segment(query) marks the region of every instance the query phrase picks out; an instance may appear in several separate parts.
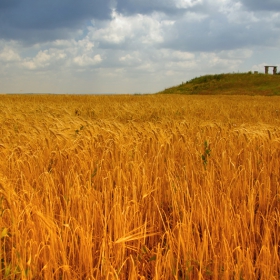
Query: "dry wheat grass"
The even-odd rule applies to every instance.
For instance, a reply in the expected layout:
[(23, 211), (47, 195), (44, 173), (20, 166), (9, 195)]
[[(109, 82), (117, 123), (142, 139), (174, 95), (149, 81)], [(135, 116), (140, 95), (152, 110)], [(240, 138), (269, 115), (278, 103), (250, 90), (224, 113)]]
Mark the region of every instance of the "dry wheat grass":
[(211, 97), (185, 96), (52, 96), (4, 95), (0, 101), (0, 215), (1, 237), (0, 241), (1, 263), (0, 278), (5, 279), (279, 279), (280, 225), (279, 207), (280, 203), (279, 175), (280, 143), (280, 102), (279, 98), (220, 96)]

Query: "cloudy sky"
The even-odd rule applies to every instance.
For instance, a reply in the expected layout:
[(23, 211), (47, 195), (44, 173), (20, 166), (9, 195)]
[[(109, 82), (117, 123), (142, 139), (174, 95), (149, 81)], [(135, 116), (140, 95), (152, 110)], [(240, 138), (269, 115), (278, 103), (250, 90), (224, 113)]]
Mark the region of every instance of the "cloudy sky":
[(280, 0), (111, 0), (0, 0), (0, 92), (15, 93), (27, 92), (36, 93), (153, 93), (204, 74), (255, 71), (264, 72), (264, 65), (280, 65)]

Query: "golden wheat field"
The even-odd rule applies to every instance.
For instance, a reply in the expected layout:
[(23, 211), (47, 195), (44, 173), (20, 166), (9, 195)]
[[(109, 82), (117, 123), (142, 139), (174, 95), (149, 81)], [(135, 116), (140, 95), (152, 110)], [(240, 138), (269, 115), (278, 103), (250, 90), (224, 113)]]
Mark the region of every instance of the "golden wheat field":
[(0, 244), (1, 262), (0, 279), (216, 279), (280, 279), (280, 97), (228, 96), (138, 95), (102, 96), (95, 95), (0, 95)]

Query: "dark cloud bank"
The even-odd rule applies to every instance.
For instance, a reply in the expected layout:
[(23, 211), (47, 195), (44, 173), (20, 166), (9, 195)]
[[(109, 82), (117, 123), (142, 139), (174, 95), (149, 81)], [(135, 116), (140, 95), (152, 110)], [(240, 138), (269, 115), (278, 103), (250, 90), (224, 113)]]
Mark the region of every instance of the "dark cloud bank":
[(243, 5), (249, 9), (255, 11), (280, 11), (280, 1), (278, 0), (242, 0)]
[[(69, 0), (50, 0), (46, 1), (32, 0), (0, 0), (0, 39), (9, 40), (16, 40), (31, 45), (36, 43), (52, 41), (58, 39), (63, 39), (72, 38), (74, 33), (78, 30), (84, 29), (91, 19), (104, 22), (112, 20), (112, 8), (115, 8), (117, 12), (127, 15), (144, 14), (148, 15), (154, 12), (163, 13), (167, 18), (171, 18), (175, 23), (169, 30), (165, 30), (164, 38), (164, 42), (156, 47), (163, 47), (188, 51), (215, 51), (232, 49), (246, 46), (263, 44), (265, 42), (271, 42), (272, 38), (278, 38), (277, 31), (261, 22), (253, 23), (249, 28), (239, 23), (233, 22), (229, 22), (226, 16), (217, 11), (218, 5), (217, 1), (207, 0), (200, 1), (194, 0), (179, 5), (175, 0)], [(232, 0), (228, 5), (233, 5), (241, 2), (243, 10), (255, 12), (260, 16), (268, 12), (280, 11), (280, 0)], [(197, 15), (205, 15), (204, 19), (191, 22), (187, 20), (187, 12)], [(280, 19), (273, 26), (280, 25)], [(125, 48), (125, 46), (118, 45), (117, 48)], [(102, 47), (102, 40), (99, 45)], [(129, 46), (132, 43), (126, 42)]]
[(86, 20), (97, 19), (109, 19), (111, 12), (109, 1), (105, 0), (58, 0), (41, 1), (37, 0), (0, 0), (0, 39), (12, 39), (26, 41), (31, 40), (35, 42), (52, 40), (63, 37), (67, 37), (68, 31), (82, 27)]
[[(49, 41), (59, 38), (66, 38), (69, 32), (83, 27), (90, 19), (105, 20), (110, 20), (113, 7), (116, 11), (125, 15), (140, 14), (149, 14), (153, 12), (161, 12), (171, 16), (181, 14), (187, 9), (177, 7), (174, 0), (83, 0), (50, 0), (46, 1), (32, 0), (0, 0), (0, 39), (11, 39), (36, 42)], [(194, 9), (190, 6), (189, 10)]]

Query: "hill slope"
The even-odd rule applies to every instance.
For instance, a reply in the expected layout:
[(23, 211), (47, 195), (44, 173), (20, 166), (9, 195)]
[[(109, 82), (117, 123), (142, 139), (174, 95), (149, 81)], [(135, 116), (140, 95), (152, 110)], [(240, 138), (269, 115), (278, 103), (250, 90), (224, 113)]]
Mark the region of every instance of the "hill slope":
[(158, 93), (165, 94), (187, 94), (210, 95), (214, 95), (218, 94), (225, 95), (280, 95), (280, 75), (273, 75), (242, 73), (236, 74), (225, 74), (207, 75), (195, 78), (180, 85), (172, 87)]

